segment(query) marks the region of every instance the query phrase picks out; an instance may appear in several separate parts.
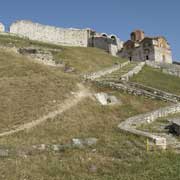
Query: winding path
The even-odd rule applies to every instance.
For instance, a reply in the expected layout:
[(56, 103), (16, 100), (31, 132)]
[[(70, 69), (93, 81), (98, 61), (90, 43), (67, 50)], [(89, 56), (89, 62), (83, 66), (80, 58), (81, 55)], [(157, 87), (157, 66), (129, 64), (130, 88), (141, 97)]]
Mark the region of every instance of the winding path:
[(18, 127), (9, 131), (8, 131), (1, 133), (0, 132), (0, 137), (8, 136), (21, 131), (30, 129), (37, 126), (42, 123), (48, 120), (48, 119), (52, 119), (66, 111), (76, 105), (82, 100), (87, 97), (90, 97), (91, 95), (91, 94), (83, 85), (79, 84), (78, 83), (79, 89), (79, 91), (74, 94), (75, 95), (71, 97), (64, 101), (62, 104), (58, 105), (58, 106), (57, 110), (51, 112), (46, 115), (45, 115), (41, 117), (40, 118), (28, 123), (21, 125)]

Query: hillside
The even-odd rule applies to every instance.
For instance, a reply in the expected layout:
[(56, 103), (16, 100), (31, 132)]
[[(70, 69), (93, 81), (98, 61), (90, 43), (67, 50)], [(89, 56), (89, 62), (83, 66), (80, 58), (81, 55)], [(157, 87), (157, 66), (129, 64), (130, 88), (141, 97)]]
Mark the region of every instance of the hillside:
[(75, 69), (76, 73), (94, 72), (113, 65), (114, 64), (125, 62), (126, 60), (120, 59), (122, 58), (117, 58), (110, 55), (102, 50), (96, 48), (92, 48), (72, 47), (66, 47), (50, 44), (30, 40), (10, 35), (1, 35), (0, 33), (0, 38), (1, 46), (9, 47), (24, 48), (28, 47), (39, 48), (44, 49), (49, 51), (53, 54), (55, 62), (58, 64), (58, 63), (62, 63), (66, 65)]
[(147, 66), (145, 66), (142, 71), (131, 79), (131, 81), (136, 82), (152, 87), (169, 92), (174, 93), (178, 95), (180, 95), (180, 78), (179, 78), (175, 76), (170, 75), (162, 73), (161, 70), (152, 68)]
[[(65, 47), (46, 44), (12, 36), (0, 35), (0, 42), (2, 47), (0, 53), (0, 134), (14, 130), (20, 126), (26, 127), (27, 124), (32, 122), (33, 126), (7, 136), (0, 136), (0, 167), (0, 179), (15, 180), (35, 179), (62, 180), (73, 179), (112, 180), (116, 179), (123, 180), (129, 180), (133, 179), (144, 180), (154, 179), (159, 180), (179, 179), (179, 155), (172, 149), (165, 151), (146, 151), (146, 138), (136, 136), (117, 129), (118, 124), (128, 118), (136, 115), (154, 110), (171, 104), (171, 103), (145, 97), (130, 95), (125, 92), (103, 87), (95, 86), (95, 84), (82, 80), (82, 75), (91, 72), (95, 72), (114, 65), (115, 64), (121, 64), (128, 60), (113, 57), (101, 50), (94, 48)], [(179, 94), (179, 85), (175, 81), (179, 82), (179, 78), (163, 74), (157, 70), (145, 66), (140, 73), (132, 78), (133, 81), (140, 82), (147, 85)], [(50, 51), (53, 55), (56, 62), (64, 63), (75, 70), (71, 72), (64, 71), (64, 67), (54, 67), (41, 64), (32, 59), (9, 50), (7, 47), (14, 47), (18, 48), (31, 47), (39, 48)], [(97, 100), (93, 94), (104, 92), (117, 98), (120, 103), (113, 105), (102, 106)], [(71, 145), (73, 138), (85, 139), (88, 138), (96, 138), (98, 142), (89, 146), (75, 147)], [(111, 74), (119, 76), (135, 67), (136, 63), (133, 63), (126, 66), (117, 72)], [(37, 125), (35, 120), (40, 120)]]

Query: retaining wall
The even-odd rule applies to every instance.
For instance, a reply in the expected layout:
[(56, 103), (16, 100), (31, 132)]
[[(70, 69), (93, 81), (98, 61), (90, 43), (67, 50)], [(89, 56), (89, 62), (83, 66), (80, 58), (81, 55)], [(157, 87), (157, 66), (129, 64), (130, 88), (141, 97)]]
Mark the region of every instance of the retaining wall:
[(121, 80), (126, 81), (130, 80), (128, 79), (130, 78), (137, 74), (141, 71), (145, 64), (145, 62), (142, 62), (140, 63), (135, 67), (127, 73), (121, 76)]
[(163, 108), (161, 108), (157, 110), (144, 114), (139, 115), (129, 118), (123, 122), (118, 125), (118, 127), (122, 130), (138, 135), (146, 137), (153, 140), (156, 144), (157, 145), (162, 146), (163, 149), (167, 148), (166, 147), (166, 139), (162, 137), (157, 136), (148, 132), (146, 132), (139, 130), (135, 129), (139, 126), (146, 123), (150, 123), (158, 119), (159, 118), (165, 117), (169, 115), (170, 114), (172, 114), (180, 112), (180, 103), (173, 105)]
[(179, 101), (180, 101), (180, 96), (179, 96), (169, 93), (156, 89), (149, 87), (143, 88), (142, 85), (136, 86), (131, 83), (130, 83), (126, 81), (113, 82), (101, 81), (95, 81), (96, 84), (100, 86), (110, 87), (110, 88), (124, 91), (130, 94), (132, 94), (138, 96), (144, 96), (153, 99), (163, 100), (166, 101), (176, 103)]
[(84, 78), (87, 80), (94, 80), (103, 76), (104, 76), (108, 74), (112, 74), (111, 73), (120, 69), (121, 68), (122, 68), (130, 63), (128, 60), (127, 62), (121, 63), (123, 64), (114, 65), (113, 67), (107, 68), (103, 70), (96, 72), (84, 75)]
[(146, 64), (151, 67), (158, 69), (162, 69), (162, 72), (168, 74), (175, 76), (180, 77), (180, 65), (171, 64), (165, 63), (161, 63), (150, 61), (146, 61)]

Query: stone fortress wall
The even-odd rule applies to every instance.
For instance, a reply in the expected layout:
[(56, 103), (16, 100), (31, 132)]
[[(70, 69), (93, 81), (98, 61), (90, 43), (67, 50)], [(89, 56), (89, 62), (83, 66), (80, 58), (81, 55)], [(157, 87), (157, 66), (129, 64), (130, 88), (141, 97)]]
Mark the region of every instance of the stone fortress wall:
[(38, 24), (40, 23), (34, 23), (30, 21), (20, 20), (21, 21), (17, 21), (10, 26), (10, 33), (25, 37), (30, 39), (45, 42), (50, 43), (67, 46), (88, 47), (96, 47), (104, 50), (115, 56), (116, 56), (118, 51), (122, 48), (123, 43), (117, 36), (113, 35), (108, 36), (107, 34), (103, 33), (98, 33), (91, 29), (83, 29), (65, 28), (61, 28)]
[(83, 30), (70, 28), (69, 29), (53, 27), (53, 26), (42, 25), (38, 23), (34, 23), (30, 21), (26, 21), (22, 20), (21, 21), (17, 21), (10, 26), (10, 33), (11, 33), (23, 36), (33, 40), (43, 41), (44, 42), (56, 44), (61, 45), (70, 46), (74, 46), (87, 47), (88, 45), (88, 41), (90, 34), (90, 30), (86, 29), (81, 29)]

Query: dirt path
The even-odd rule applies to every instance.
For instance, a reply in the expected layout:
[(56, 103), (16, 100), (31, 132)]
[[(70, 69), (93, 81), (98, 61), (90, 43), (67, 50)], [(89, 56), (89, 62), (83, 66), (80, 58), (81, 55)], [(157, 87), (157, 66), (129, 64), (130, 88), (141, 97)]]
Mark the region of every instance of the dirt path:
[(74, 95), (63, 102), (62, 104), (58, 105), (57, 111), (56, 109), (55, 111), (48, 113), (48, 114), (41, 117), (40, 118), (28, 123), (21, 125), (20, 126), (16, 128), (6, 132), (0, 133), (0, 137), (2, 137), (6, 136), (11, 135), (20, 131), (27, 130), (32, 128), (48, 120), (48, 119), (52, 119), (56, 117), (58, 115), (64, 112), (72, 107), (76, 105), (83, 99), (89, 96), (90, 98), (91, 94), (83, 85), (79, 84), (78, 83), (79, 91), (75, 93), (74, 94)]

